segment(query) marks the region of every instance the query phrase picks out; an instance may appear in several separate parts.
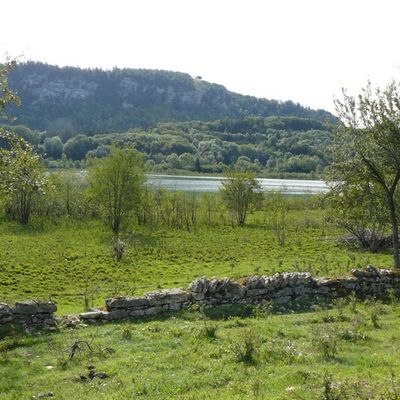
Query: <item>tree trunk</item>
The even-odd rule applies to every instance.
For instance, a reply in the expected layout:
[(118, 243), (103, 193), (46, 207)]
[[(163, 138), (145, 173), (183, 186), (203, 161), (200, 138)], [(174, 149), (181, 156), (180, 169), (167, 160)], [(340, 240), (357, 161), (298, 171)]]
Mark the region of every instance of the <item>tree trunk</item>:
[(393, 243), (393, 251), (394, 263), (396, 268), (400, 268), (400, 254), (399, 233), (398, 222), (395, 204), (393, 196), (388, 196), (388, 204), (390, 212), (390, 218), (392, 227)]

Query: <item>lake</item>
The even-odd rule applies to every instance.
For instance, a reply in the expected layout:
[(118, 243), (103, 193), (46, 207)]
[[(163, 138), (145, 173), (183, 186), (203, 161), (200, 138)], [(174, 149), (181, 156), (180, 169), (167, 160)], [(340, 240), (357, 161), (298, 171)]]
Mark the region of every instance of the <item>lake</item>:
[[(157, 175), (149, 175), (148, 180), (148, 185), (155, 187), (161, 186), (171, 190), (191, 192), (217, 192), (221, 186), (221, 182), (225, 179), (221, 177), (203, 176), (179, 176)], [(288, 194), (315, 194), (327, 192), (328, 188), (325, 182), (320, 180), (306, 180), (284, 179), (263, 179), (258, 179), (264, 191), (278, 192)]]

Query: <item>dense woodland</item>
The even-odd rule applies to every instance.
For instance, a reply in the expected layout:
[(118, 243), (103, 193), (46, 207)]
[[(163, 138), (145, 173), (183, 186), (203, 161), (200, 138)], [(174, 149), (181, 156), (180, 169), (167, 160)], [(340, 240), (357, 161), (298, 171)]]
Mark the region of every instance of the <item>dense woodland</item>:
[(45, 158), (47, 167), (52, 168), (73, 166), (78, 167), (86, 167), (86, 161), (94, 157), (103, 157), (109, 154), (111, 144), (132, 144), (145, 155), (147, 171), (162, 172), (181, 170), (210, 173), (221, 173), (228, 167), (255, 172), (259, 174), (306, 174), (316, 176), (321, 176), (331, 157), (330, 146), (332, 139), (331, 126), (317, 120), (297, 117), (248, 117), (241, 119), (230, 119), (207, 122), (193, 121), (177, 123), (159, 123), (153, 128), (145, 130), (137, 128), (121, 133), (107, 133), (90, 136), (79, 134), (66, 140), (59, 136), (51, 136), (45, 132), (34, 131), (28, 128), (18, 125), (11, 128), (35, 146), (40, 154)]

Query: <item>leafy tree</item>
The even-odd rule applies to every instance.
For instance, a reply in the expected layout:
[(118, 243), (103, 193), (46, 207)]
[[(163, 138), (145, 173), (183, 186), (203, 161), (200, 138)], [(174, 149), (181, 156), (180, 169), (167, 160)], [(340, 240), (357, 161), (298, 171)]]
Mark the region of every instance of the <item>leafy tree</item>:
[(5, 119), (4, 110), (7, 105), (12, 104), (19, 105), (20, 101), (19, 97), (12, 91), (9, 88), (8, 82), (9, 78), (9, 74), (16, 66), (16, 62), (9, 60), (4, 64), (0, 65), (0, 119)]
[(223, 201), (228, 210), (232, 213), (234, 219), (239, 226), (243, 226), (245, 223), (247, 215), (253, 206), (255, 206), (262, 197), (261, 186), (255, 177), (254, 173), (231, 171), (226, 174), (226, 180), (222, 182), (221, 192)]
[(47, 156), (52, 158), (55, 159), (60, 159), (62, 155), (63, 149), (63, 144), (59, 136), (55, 136), (53, 137), (49, 137), (44, 140), (44, 149)]
[(196, 157), (195, 162), (194, 168), (196, 172), (201, 172), (201, 166), (200, 162), (199, 157)]
[[(23, 139), (19, 137), (15, 134), (0, 126), (0, 190), (10, 202), (11, 207), (16, 217), (21, 224), (28, 224), (34, 201), (36, 196), (44, 193), (44, 188), (46, 180), (43, 174), (42, 164), (39, 157), (33, 150), (32, 146)], [(0, 119), (10, 119), (5, 116), (4, 110), (7, 105), (12, 104), (19, 105), (20, 101), (17, 95), (10, 90), (8, 86), (8, 75), (16, 65), (15, 61), (8, 61), (4, 65), (0, 65)]]
[(44, 194), (44, 191), (47, 181), (44, 175), (43, 167), (40, 158), (34, 151), (31, 145), (15, 135), (0, 128), (0, 139), (6, 142), (9, 145), (5, 148), (0, 149), (0, 191), (5, 194), (6, 198), (9, 200), (10, 208), (15, 216), (21, 224), (28, 224), (31, 213), (34, 203), (36, 197)]
[(93, 199), (98, 205), (109, 226), (116, 235), (119, 234), (122, 224), (125, 220), (138, 204), (140, 200), (144, 182), (143, 163), (143, 158), (141, 154), (133, 148), (129, 147), (121, 149), (114, 146), (111, 150), (111, 154), (105, 158), (97, 160), (94, 165), (89, 171), (89, 175), (88, 179), (90, 192)]
[(353, 244), (357, 243), (362, 248), (375, 252), (386, 249), (391, 243), (391, 236), (388, 236), (388, 229), (390, 226), (389, 216), (382, 196), (377, 197), (375, 193), (378, 188), (374, 187), (371, 182), (365, 182), (358, 185), (336, 185), (325, 195), (324, 199), (327, 205), (327, 220), (350, 232), (350, 236), (346, 236), (342, 239), (348, 243)]
[(372, 195), (382, 200), (390, 222), (392, 232), (394, 263), (396, 267), (400, 267), (398, 212), (396, 201), (399, 192), (400, 170), (400, 104), (399, 87), (397, 83), (393, 81), (384, 89), (372, 89), (370, 83), (356, 98), (343, 91), (343, 100), (336, 100), (336, 110), (342, 123), (336, 133), (334, 155), (334, 160), (330, 170), (329, 180), (338, 194), (349, 189), (355, 190), (368, 184)]
[(93, 149), (93, 145), (90, 139), (85, 135), (80, 134), (68, 140), (64, 145), (63, 150), (67, 157), (72, 160), (80, 160), (84, 159), (88, 151)]

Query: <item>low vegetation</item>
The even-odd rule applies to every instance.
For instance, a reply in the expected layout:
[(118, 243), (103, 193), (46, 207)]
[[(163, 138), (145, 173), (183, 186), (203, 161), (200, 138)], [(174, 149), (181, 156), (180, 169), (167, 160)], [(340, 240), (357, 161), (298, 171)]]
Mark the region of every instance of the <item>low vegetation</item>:
[(19, 299), (36, 298), (57, 300), (61, 313), (84, 310), (85, 305), (104, 305), (104, 297), (119, 294), (137, 294), (159, 288), (184, 287), (195, 278), (203, 275), (239, 278), (246, 275), (261, 274), (269, 275), (281, 271), (309, 271), (315, 275), (344, 275), (352, 268), (361, 267), (369, 263), (383, 267), (392, 265), (392, 256), (390, 252), (374, 254), (351, 247), (340, 245), (336, 240), (343, 232), (325, 222), (322, 209), (317, 207), (312, 199), (304, 198), (272, 196), (265, 199), (264, 209), (249, 216), (248, 224), (240, 228), (231, 224), (230, 214), (226, 212), (220, 204), (218, 194), (211, 198), (215, 210), (211, 212), (210, 225), (207, 207), (197, 209), (198, 217), (195, 226), (189, 225), (190, 229), (173, 214), (170, 219), (155, 221), (150, 225), (131, 225), (120, 238), (124, 243), (124, 254), (120, 262), (114, 259), (115, 243), (110, 229), (99, 220), (88, 219), (80, 222), (70, 219), (53, 222), (34, 219), (29, 227), (21, 226), (17, 222), (4, 221), (0, 225), (1, 278), (0, 283), (1, 300), (13, 301)]
[[(37, 398), (52, 395), (59, 399), (113, 399), (132, 398), (155, 399), (235, 399), (337, 399), (398, 399), (400, 394), (399, 361), (400, 343), (398, 339), (400, 308), (396, 300), (391, 303), (361, 303), (351, 300), (328, 309), (320, 309), (310, 313), (260, 315), (250, 308), (231, 308), (197, 311), (193, 310), (153, 319), (64, 330), (50, 335), (20, 335), (15, 333), (0, 340), (0, 398), (5, 399)], [(379, 307), (378, 325), (372, 311)]]

